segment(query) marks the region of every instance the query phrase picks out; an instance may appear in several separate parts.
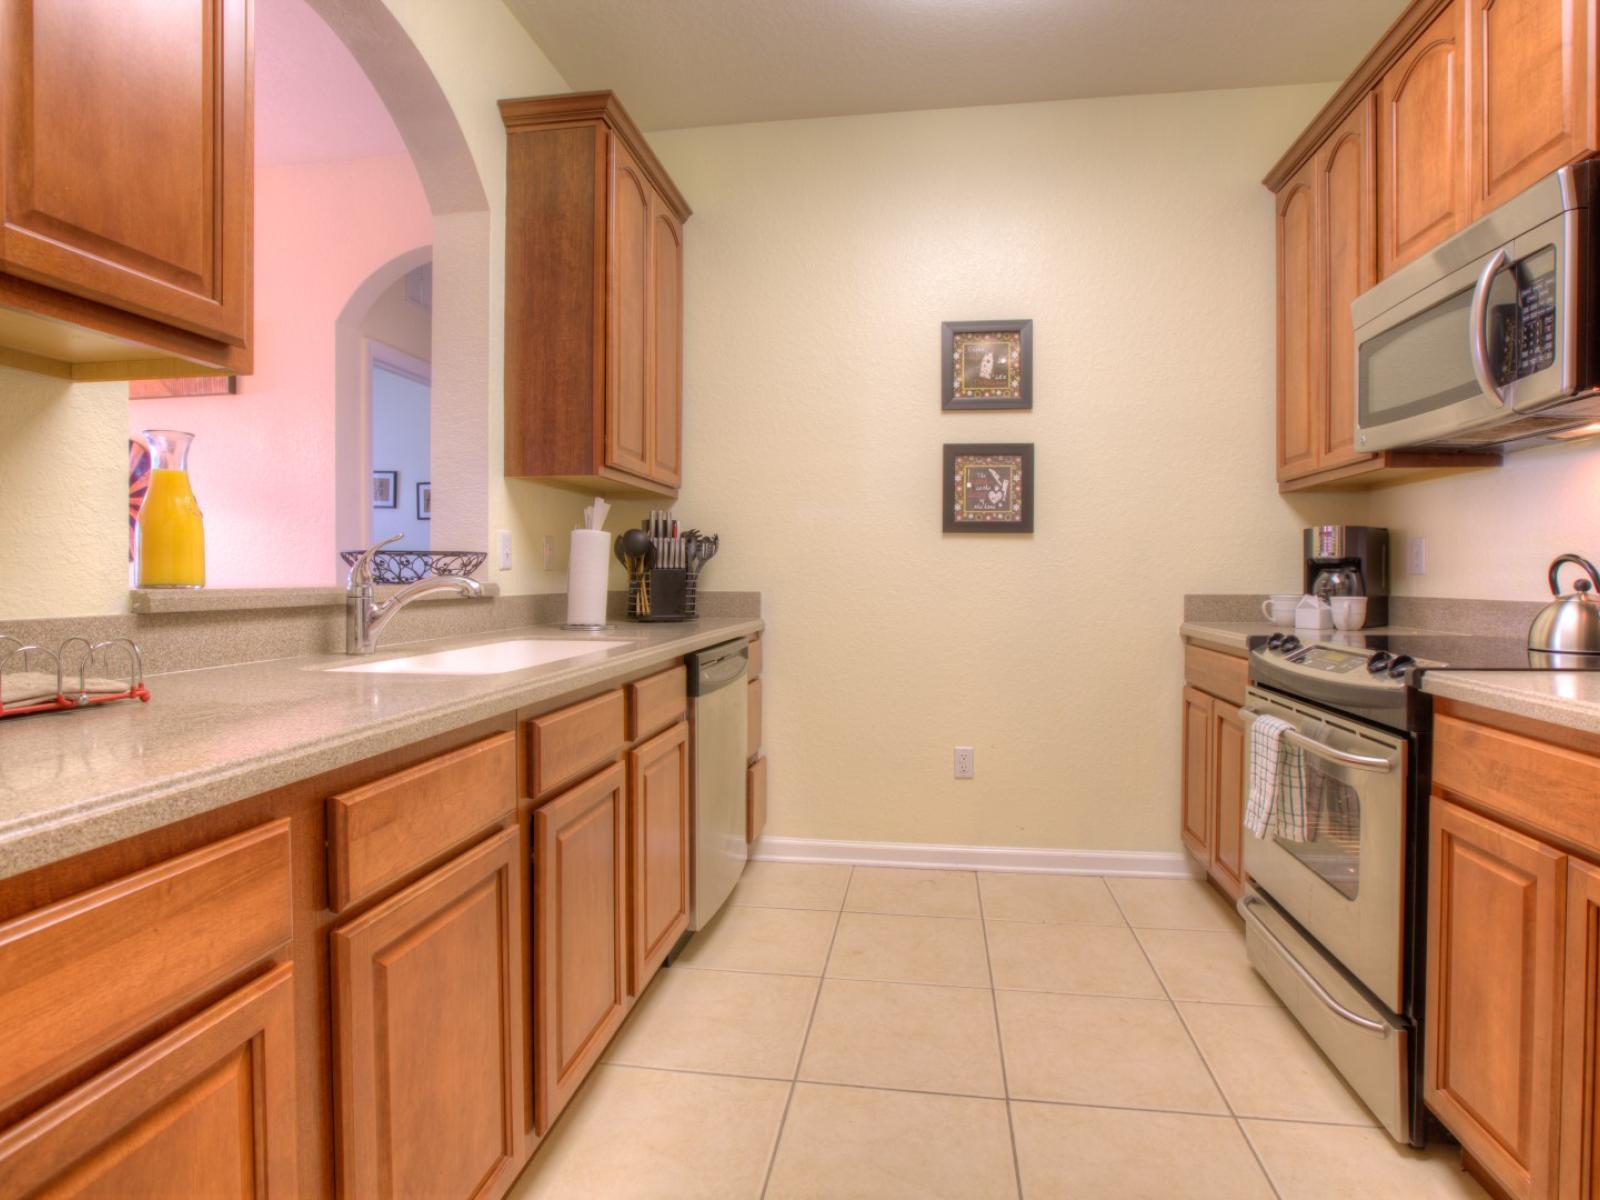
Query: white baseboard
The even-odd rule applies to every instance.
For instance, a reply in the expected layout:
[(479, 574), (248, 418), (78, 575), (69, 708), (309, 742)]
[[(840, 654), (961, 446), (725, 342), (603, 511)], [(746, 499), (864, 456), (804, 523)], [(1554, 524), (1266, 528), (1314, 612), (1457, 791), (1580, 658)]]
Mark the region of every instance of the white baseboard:
[(1200, 878), (1202, 873), (1185, 853), (1018, 848), (1013, 847), (847, 841), (763, 836), (752, 846), (750, 857), (758, 861), (956, 869), (1021, 873), (1078, 874), (1172, 878)]

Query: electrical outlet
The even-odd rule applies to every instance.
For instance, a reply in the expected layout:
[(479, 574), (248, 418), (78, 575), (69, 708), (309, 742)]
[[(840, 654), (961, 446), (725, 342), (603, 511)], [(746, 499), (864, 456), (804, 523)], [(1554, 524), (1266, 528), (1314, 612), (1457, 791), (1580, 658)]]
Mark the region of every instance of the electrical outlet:
[(1408, 555), (1408, 573), (1415, 576), (1421, 576), (1426, 574), (1427, 566), (1427, 540), (1423, 537), (1414, 537), (1409, 540)]
[(512, 569), (512, 535), (510, 530), (498, 530), (497, 534), (498, 556), (498, 569), (502, 571), (508, 571)]
[(956, 746), (954, 750), (954, 777), (958, 779), (971, 779), (975, 777), (975, 756), (973, 747), (967, 746)]
[(556, 551), (554, 535), (546, 534), (543, 538), (543, 571), (550, 572), (555, 572)]

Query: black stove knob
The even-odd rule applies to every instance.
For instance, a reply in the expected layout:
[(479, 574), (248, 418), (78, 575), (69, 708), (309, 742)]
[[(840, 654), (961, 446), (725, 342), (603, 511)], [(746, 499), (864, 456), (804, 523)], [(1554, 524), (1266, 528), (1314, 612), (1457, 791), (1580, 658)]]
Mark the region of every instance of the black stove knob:
[(1280, 632), (1270, 636), (1267, 642), (1267, 649), (1276, 651), (1280, 648), (1284, 639), (1287, 635)]
[(1367, 662), (1367, 671), (1374, 675), (1382, 674), (1389, 666), (1393, 657), (1389, 652), (1380, 650), (1374, 653)]
[(1280, 652), (1286, 655), (1290, 654), (1297, 650), (1301, 647), (1301, 642), (1297, 636), (1291, 634), (1284, 635), (1279, 647)]
[(1409, 669), (1415, 666), (1415, 659), (1409, 655), (1401, 654), (1394, 658), (1388, 669), (1389, 676), (1394, 679), (1404, 679)]

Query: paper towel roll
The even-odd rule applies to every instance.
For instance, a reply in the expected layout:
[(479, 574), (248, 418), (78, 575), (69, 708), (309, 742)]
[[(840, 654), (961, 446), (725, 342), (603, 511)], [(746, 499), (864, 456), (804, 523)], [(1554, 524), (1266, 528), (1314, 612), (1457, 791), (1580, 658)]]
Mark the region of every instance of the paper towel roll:
[(607, 584), (609, 575), (611, 536), (603, 530), (579, 529), (572, 531), (569, 557), (567, 625), (604, 625), (606, 618)]

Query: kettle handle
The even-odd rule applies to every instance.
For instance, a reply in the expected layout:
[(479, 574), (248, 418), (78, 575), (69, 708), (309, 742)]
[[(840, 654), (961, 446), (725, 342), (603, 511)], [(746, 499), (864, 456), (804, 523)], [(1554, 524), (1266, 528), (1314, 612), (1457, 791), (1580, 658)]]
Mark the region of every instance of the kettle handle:
[(1586, 572), (1598, 591), (1600, 591), (1600, 573), (1592, 562), (1576, 554), (1568, 553), (1558, 557), (1552, 562), (1549, 572), (1549, 581), (1552, 595), (1559, 597), (1561, 594), (1559, 580), (1559, 570), (1565, 564), (1572, 564), (1580, 567)]

